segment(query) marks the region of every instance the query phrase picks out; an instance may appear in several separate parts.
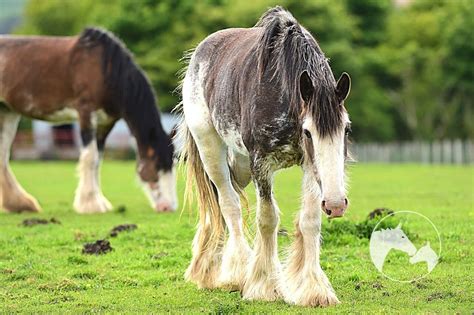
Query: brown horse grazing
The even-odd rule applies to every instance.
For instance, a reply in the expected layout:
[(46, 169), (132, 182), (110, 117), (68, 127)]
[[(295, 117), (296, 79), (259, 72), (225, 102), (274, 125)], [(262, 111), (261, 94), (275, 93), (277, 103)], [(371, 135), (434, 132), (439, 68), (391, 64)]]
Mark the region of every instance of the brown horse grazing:
[(164, 132), (152, 87), (140, 67), (134, 62), (131, 54), (121, 42), (109, 32), (94, 28), (86, 28), (80, 36), (68, 37), (19, 36), (0, 36), (0, 207), (11, 212), (41, 210), (38, 202), (22, 189), (9, 168), (9, 152), (21, 115), (57, 123), (79, 121), (83, 146), (81, 150), (79, 169), (79, 184), (75, 194), (74, 207), (78, 213), (105, 212), (113, 207), (100, 191), (99, 166), (106, 138), (116, 122), (121, 118), (125, 120), (137, 142), (138, 150), (138, 172), (153, 206), (158, 211), (176, 210), (177, 204), (173, 163), (173, 147), (170, 136)]
[[(322, 212), (330, 217), (341, 217), (348, 206), (345, 188), (346, 137), (350, 123), (344, 103), (350, 89), (350, 77), (345, 73), (336, 81), (326, 58), (316, 41), (306, 29), (301, 26), (289, 12), (277, 7), (266, 12), (255, 27), (247, 29), (227, 29), (212, 34), (199, 44), (191, 57), (182, 88), (184, 118), (179, 131), (186, 145), (183, 154), (187, 161), (189, 186), (195, 178), (200, 212), (200, 221), (193, 243), (193, 256), (185, 277), (200, 287), (240, 289), (245, 299), (272, 300), (282, 298), (291, 303), (309, 306), (328, 306), (339, 302), (319, 263)], [(277, 239), (279, 212), (273, 192), (273, 175), (277, 170), (297, 164), (301, 166), (304, 172), (302, 208), (296, 219), (296, 236), (286, 264), (282, 267), (278, 258)], [(253, 249), (249, 245), (244, 235), (239, 194), (253, 179), (257, 192), (257, 229)]]

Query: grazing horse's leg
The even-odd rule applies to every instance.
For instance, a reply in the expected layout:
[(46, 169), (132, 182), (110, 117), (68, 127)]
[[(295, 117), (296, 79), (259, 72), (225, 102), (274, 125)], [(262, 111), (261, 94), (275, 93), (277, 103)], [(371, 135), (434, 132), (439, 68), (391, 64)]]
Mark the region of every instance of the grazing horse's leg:
[(265, 300), (270, 301), (278, 299), (281, 295), (278, 287), (281, 268), (277, 251), (277, 229), (279, 222), (279, 210), (275, 200), (273, 197), (272, 184), (273, 171), (269, 171), (269, 167), (263, 166), (265, 159), (251, 158), (253, 162), (251, 167), (255, 184), (257, 191), (257, 228), (254, 246), (254, 255), (249, 266), (245, 285), (243, 289), (243, 298), (253, 300)]
[(14, 113), (4, 112), (0, 110), (0, 207), (10, 212), (32, 211), (36, 212), (42, 210), (35, 198), (28, 194), (17, 181), (10, 169), (9, 164), (10, 148), (14, 139), (20, 117), (20, 115)]
[[(87, 112), (80, 115), (81, 138), (83, 145), (81, 151), (78, 170), (79, 172), (79, 184), (75, 194), (74, 205), (76, 212), (81, 213), (102, 213), (112, 209), (112, 205), (103, 195), (100, 188), (99, 174), (100, 162), (100, 157), (96, 135), (96, 130), (92, 120), (91, 113)], [(105, 137), (101, 141), (102, 145), (103, 145)]]
[(310, 165), (304, 165), (302, 209), (297, 216), (295, 224), (296, 226), (296, 238), (291, 247), (287, 263), (284, 269), (282, 280), (282, 286), (285, 300), (290, 303), (306, 306), (324, 306), (337, 304), (339, 302), (326, 275), (321, 268), (319, 259), (320, 255), (321, 217), (322, 212), (321, 207), (320, 190), (313, 172)]
[(115, 119), (103, 124), (98, 126), (97, 129), (97, 144), (99, 152), (100, 158), (100, 160), (102, 160), (103, 154), (105, 147), (105, 143), (106, 139), (113, 128), (115, 125), (116, 121)]

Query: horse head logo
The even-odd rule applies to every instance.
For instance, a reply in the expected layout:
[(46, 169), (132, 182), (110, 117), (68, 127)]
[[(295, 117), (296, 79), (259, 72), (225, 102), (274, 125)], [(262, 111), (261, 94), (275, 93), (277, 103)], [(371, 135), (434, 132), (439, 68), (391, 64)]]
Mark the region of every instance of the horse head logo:
[(417, 249), (409, 239), (406, 234), (402, 229), (400, 224), (396, 228), (392, 229), (388, 228), (373, 232), (370, 241), (370, 252), (372, 260), (379, 271), (382, 271), (385, 259), (389, 252), (393, 249), (403, 251), (412, 257), (417, 251)]
[[(370, 240), (370, 257), (376, 268), (380, 272), (386, 277), (394, 281), (405, 282), (411, 282), (422, 278), (429, 274), (438, 264), (441, 253), (441, 238), (438, 230), (431, 220), (419, 213), (411, 211), (398, 211), (387, 215), (378, 222), (373, 231)], [(407, 231), (407, 225), (420, 219), (425, 221), (425, 228), (427, 223), (431, 226), (436, 233), (439, 244), (437, 247), (433, 234), (424, 236), (420, 235), (421, 240), (417, 240), (416, 246), (409, 238), (405, 231)], [(386, 259), (391, 250), (397, 250), (406, 254), (409, 262), (406, 270), (400, 268), (400, 263), (407, 263), (402, 257), (394, 262)], [(396, 214), (399, 222), (403, 221), (405, 230), (402, 229), (402, 224), (400, 223), (394, 228), (376, 229), (386, 218), (392, 218)], [(420, 274), (420, 268), (410, 266), (421, 262), (427, 264), (426, 273)], [(397, 266), (397, 268), (388, 268), (383, 272), (385, 261), (392, 266)], [(436, 246), (431, 248), (430, 242)], [(410, 225), (410, 231), (413, 226)], [(417, 228), (421, 225), (417, 224)]]
[(409, 239), (405, 233), (401, 228), (401, 222), (396, 228), (391, 230), (389, 229), (385, 230), (386, 233), (382, 235), (385, 244), (389, 245), (393, 249), (400, 250), (406, 253), (411, 256), (415, 254), (417, 249)]
[(426, 262), (427, 264), (428, 272), (431, 272), (437, 264), (438, 262), (438, 258), (439, 258), (435, 251), (431, 248), (430, 243), (431, 242), (427, 242), (425, 246), (421, 247), (410, 259), (409, 261), (412, 265), (413, 264), (420, 262)]

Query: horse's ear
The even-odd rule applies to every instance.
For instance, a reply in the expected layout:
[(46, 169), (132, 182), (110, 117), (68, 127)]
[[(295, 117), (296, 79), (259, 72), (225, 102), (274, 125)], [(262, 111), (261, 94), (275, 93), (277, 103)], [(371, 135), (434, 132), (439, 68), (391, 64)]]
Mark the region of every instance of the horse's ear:
[(303, 71), (303, 72), (300, 77), (300, 91), (302, 99), (306, 102), (308, 102), (314, 93), (314, 87), (311, 79), (307, 71)]
[(340, 103), (345, 100), (348, 96), (351, 88), (351, 80), (349, 75), (345, 72), (343, 72), (337, 83), (336, 89), (336, 93), (338, 100)]
[(399, 223), (396, 228), (397, 229), (401, 229), (402, 223)]

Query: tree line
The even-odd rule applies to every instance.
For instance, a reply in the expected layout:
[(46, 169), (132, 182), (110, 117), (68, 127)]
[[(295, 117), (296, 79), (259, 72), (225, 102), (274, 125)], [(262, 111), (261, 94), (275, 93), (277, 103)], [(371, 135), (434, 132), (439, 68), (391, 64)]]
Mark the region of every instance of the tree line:
[(91, 25), (107, 28), (124, 41), (148, 75), (157, 93), (161, 110), (169, 111), (178, 103), (179, 97), (174, 91), (179, 82), (178, 74), (183, 65), (180, 60), (184, 52), (194, 47), (210, 33), (228, 27), (252, 27), (266, 9), (277, 4), (284, 6), (315, 36), (330, 62), (336, 77), (343, 71), (350, 73), (352, 80), (352, 92), (346, 103), (352, 122), (353, 137), (358, 141), (429, 140), (449, 138), (474, 138), (473, 100), (474, 96), (474, 0), (411, 0), (400, 6), (391, 0), (282, 0), (277, 2), (268, 0), (118, 0), (114, 1), (100, 0), (29, 0), (24, 11), (23, 23), (15, 30), (20, 34), (72, 35)]

